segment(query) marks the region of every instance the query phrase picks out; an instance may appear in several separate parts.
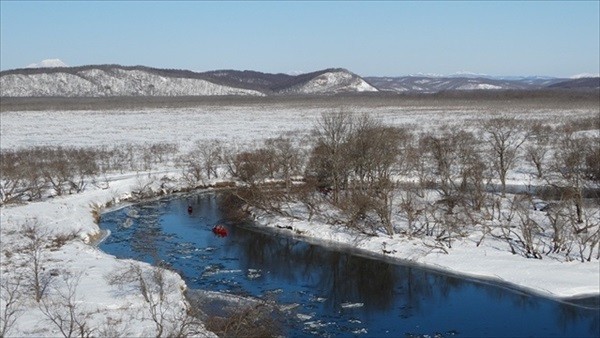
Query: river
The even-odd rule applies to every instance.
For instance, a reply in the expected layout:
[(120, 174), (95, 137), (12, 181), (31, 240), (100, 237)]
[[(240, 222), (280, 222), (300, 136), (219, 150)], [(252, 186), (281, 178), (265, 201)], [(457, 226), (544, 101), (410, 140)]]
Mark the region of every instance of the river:
[[(314, 245), (270, 232), (261, 231), (248, 224), (228, 222), (220, 208), (220, 195), (212, 192), (194, 195), (176, 196), (126, 207), (103, 214), (100, 227), (111, 231), (111, 235), (98, 246), (103, 250), (120, 258), (130, 258), (153, 263), (159, 258), (181, 274), (190, 289), (217, 291), (243, 296), (268, 297), (293, 309), (285, 326), (287, 336), (347, 336), (384, 337), (412, 336), (463, 337), (480, 336), (598, 337), (600, 330), (600, 300), (595, 298), (580, 304), (567, 303), (532, 295), (486, 283), (468, 280), (413, 266), (378, 260), (339, 248)], [(226, 228), (227, 236), (218, 236), (212, 230), (218, 223)]]

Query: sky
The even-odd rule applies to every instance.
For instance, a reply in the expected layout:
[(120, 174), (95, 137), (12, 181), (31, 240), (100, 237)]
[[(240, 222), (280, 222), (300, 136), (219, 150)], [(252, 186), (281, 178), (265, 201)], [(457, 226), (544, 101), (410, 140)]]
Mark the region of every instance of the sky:
[(273, 73), (309, 72), (332, 67), (342, 67), (363, 76), (398, 76), (416, 74), (434, 74), (447, 75), (459, 72), (469, 72), (499, 76), (544, 76), (567, 77), (583, 73), (598, 74), (600, 70), (600, 1), (439, 1), (414, 2), (408, 1), (267, 1), (260, 2), (146, 1), (0, 1), (0, 69), (5, 70), (19, 68), (48, 59), (59, 59), (70, 66), (98, 64), (142, 65), (151, 67), (203, 71), (222, 69), (251, 70)]

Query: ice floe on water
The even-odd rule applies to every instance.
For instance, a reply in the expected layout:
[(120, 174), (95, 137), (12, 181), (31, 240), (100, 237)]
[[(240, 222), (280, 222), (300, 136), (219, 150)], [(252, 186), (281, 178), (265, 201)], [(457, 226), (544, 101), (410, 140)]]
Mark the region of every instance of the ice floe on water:
[(321, 303), (325, 302), (327, 298), (321, 297), (313, 297), (309, 300), (312, 302), (317, 302)]
[(313, 318), (314, 316), (314, 314), (309, 315), (300, 313), (299, 312), (296, 316), (299, 320), (303, 321), (307, 321)]
[(364, 306), (364, 303), (356, 303), (344, 302), (346, 303), (341, 303), (340, 306), (345, 309), (354, 308), (359, 308)]
[(202, 274), (202, 277), (206, 277), (213, 276), (219, 274), (230, 274), (241, 273), (242, 271), (243, 270), (235, 269), (224, 269), (224, 266), (221, 264), (214, 264), (206, 266)]
[(259, 269), (248, 269), (248, 271), (247, 275), (246, 275), (248, 279), (254, 279), (258, 278), (262, 276), (262, 271)]

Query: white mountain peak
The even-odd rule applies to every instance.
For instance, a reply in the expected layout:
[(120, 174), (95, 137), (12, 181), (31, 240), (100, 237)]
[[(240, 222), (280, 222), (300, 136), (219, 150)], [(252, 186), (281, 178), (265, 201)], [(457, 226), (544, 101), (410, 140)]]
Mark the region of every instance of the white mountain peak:
[(45, 59), (38, 63), (33, 63), (26, 66), (26, 68), (51, 68), (64, 67), (68, 67), (68, 65), (59, 59)]
[(580, 73), (582, 74), (577, 74), (570, 77), (570, 79), (591, 78), (598, 77), (600, 77), (600, 74), (598, 73)]

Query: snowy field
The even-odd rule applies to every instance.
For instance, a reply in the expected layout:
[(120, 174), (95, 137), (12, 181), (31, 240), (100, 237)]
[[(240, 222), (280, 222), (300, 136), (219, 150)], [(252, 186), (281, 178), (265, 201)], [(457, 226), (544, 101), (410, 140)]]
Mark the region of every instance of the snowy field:
[[(438, 107), (434, 104), (423, 106), (377, 106), (345, 105), (342, 101), (339, 107), (297, 106), (290, 107), (283, 104), (254, 104), (222, 107), (211, 105), (172, 109), (163, 108), (97, 111), (7, 111), (0, 113), (0, 149), (5, 150), (44, 145), (88, 147), (105, 145), (177, 143), (182, 154), (197, 141), (217, 139), (229, 144), (251, 144), (260, 140), (285, 134), (307, 137), (321, 113), (341, 110), (368, 114), (390, 125), (409, 126), (415, 130), (434, 130), (443, 125), (466, 129), (474, 122), (500, 116), (537, 120), (555, 124), (574, 119), (598, 116), (600, 108), (586, 105), (558, 109), (549, 104), (527, 105), (488, 106), (477, 103), (449, 107)], [(97, 335), (145, 336), (156, 334), (157, 321), (135, 282), (115, 284), (108, 277), (131, 267), (132, 262), (121, 261), (100, 251), (90, 244), (100, 236), (93, 212), (97, 208), (126, 199), (134, 189), (152, 181), (157, 189), (161, 178), (170, 177), (176, 182), (181, 175), (179, 169), (167, 165), (152, 172), (113, 173), (107, 177), (108, 187), (89, 184), (84, 192), (21, 205), (5, 205), (0, 208), (2, 257), (1, 271), (3, 280), (15, 283), (21, 276), (30, 274), (30, 256), (21, 249), (28, 240), (21, 230), (28, 225), (34, 226), (47, 238), (66, 237), (64, 245), (47, 245), (40, 256), (45, 265), (45, 271), (55, 271), (48, 293), (58, 303), (68, 298), (77, 305), (75, 313)], [(390, 257), (473, 278), (488, 280), (549, 297), (564, 298), (600, 295), (600, 265), (597, 260), (590, 263), (566, 262), (555, 259), (527, 259), (519, 255), (514, 255), (494, 241), (484, 241), (480, 247), (475, 244), (479, 238), (466, 238), (458, 242), (446, 254), (424, 247), (421, 242), (400, 236), (361, 237), (340, 228), (326, 226), (317, 220), (291, 222), (281, 218), (260, 217), (259, 224), (272, 227), (276, 225), (290, 226), (305, 239), (330, 244), (349, 245), (379, 255), (384, 247)], [(29, 293), (20, 288), (16, 294), (21, 299), (15, 306), (16, 321), (6, 336), (61, 336), (60, 330)], [(166, 278), (170, 287), (165, 299), (162, 323), (171, 323), (185, 312), (186, 302), (182, 294), (185, 284), (177, 275), (168, 273)], [(527, 184), (520, 170), (509, 171), (508, 183), (518, 185)], [(200, 323), (188, 332), (201, 336), (213, 336)], [(66, 275), (76, 276), (77, 284), (66, 282)], [(145, 275), (151, 272), (150, 267), (142, 264)], [(168, 183), (175, 190), (179, 183)], [(3, 296), (2, 307), (8, 303)]]
[(387, 124), (398, 126), (408, 125), (424, 130), (431, 130), (443, 125), (466, 127), (474, 122), (500, 116), (539, 120), (554, 125), (573, 118), (593, 116), (598, 113), (598, 109), (577, 107), (567, 110), (541, 106), (508, 107), (504, 109), (497, 107), (491, 108), (477, 104), (445, 107), (429, 106), (398, 107), (392, 106), (366, 107), (358, 105), (348, 106), (342, 102), (338, 108), (329, 107), (287, 107), (283, 105), (254, 105), (230, 107), (207, 106), (199, 108), (129, 110), (93, 111), (25, 111), (1, 113), (1, 149), (12, 149), (24, 147), (45, 145), (54, 146), (79, 146), (116, 145), (129, 143), (140, 144), (151, 144), (161, 142), (177, 143), (184, 149), (197, 140), (218, 139), (227, 143), (247, 143), (287, 133), (306, 136), (323, 112), (345, 111), (368, 114)]

